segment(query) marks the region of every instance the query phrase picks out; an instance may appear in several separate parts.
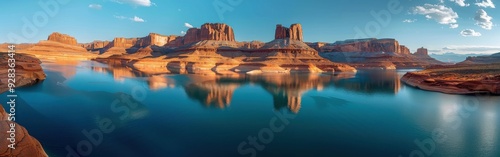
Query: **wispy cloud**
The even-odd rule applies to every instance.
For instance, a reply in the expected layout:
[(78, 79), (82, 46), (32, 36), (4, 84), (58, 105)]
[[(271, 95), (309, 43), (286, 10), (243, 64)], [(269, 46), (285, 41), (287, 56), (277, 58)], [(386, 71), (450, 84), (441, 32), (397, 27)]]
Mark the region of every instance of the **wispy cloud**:
[(125, 16), (117, 15), (113, 15), (113, 17), (114, 17), (121, 20), (128, 19), (134, 22), (145, 22), (145, 21), (144, 19), (137, 16), (136, 16), (129, 18)]
[(149, 0), (111, 0), (114, 2), (121, 4), (129, 4), (135, 6), (139, 6), (150, 7), (151, 5), (155, 5), (155, 3), (153, 3)]
[(443, 48), (434, 50), (428, 50), (431, 52), (435, 54), (445, 53), (447, 52), (451, 52), (459, 54), (491, 54), (500, 52), (500, 46), (496, 46), (478, 45), (450, 45)]
[(487, 12), (482, 9), (479, 9), (476, 13), (474, 20), (476, 21), (476, 25), (477, 25), (487, 30), (491, 30), (493, 26), (493, 22), (490, 20), (494, 19), (486, 13)]
[(460, 34), (465, 37), (473, 36), (474, 37), (482, 36), (483, 35), (479, 32), (474, 31), (476, 30), (468, 29), (464, 29), (466, 30), (462, 30)]
[(132, 18), (129, 19), (135, 22), (145, 22), (145, 20), (139, 17), (135, 16)]
[(429, 4), (425, 4), (422, 6), (417, 6), (413, 8), (412, 7), (411, 13), (416, 14), (424, 15), (427, 19), (432, 19), (439, 23), (440, 24), (450, 25), (450, 27), (458, 27), (457, 20), (459, 17), (457, 13), (451, 8), (441, 5), (435, 4), (437, 5)]
[(460, 6), (463, 7), (471, 6), (469, 5), (471, 4), (465, 3), (465, 0), (449, 0), (453, 2), (454, 2)]
[(90, 8), (99, 10), (102, 9), (102, 5), (98, 4), (90, 4), (88, 7)]
[(181, 35), (182, 33), (183, 35), (187, 33), (185, 31), (181, 31)]
[(193, 28), (193, 26), (192, 25), (188, 23), (184, 23), (184, 26), (188, 28)]
[(459, 25), (457, 24), (450, 24), (450, 28), (454, 29), (459, 27)]
[(413, 23), (417, 21), (417, 19), (406, 19), (402, 21), (405, 23)]
[(495, 7), (494, 3), (490, 0), (483, 0), (480, 2), (474, 4), (477, 6), (486, 8), (490, 7), (491, 8), (495, 8)]

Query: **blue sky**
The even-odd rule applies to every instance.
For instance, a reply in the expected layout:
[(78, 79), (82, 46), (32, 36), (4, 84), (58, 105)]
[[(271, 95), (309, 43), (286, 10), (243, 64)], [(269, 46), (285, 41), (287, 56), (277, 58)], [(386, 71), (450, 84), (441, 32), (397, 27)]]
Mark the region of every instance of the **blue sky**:
[[(207, 22), (216, 23), (220, 22), (228, 24), (234, 28), (236, 40), (241, 41), (261, 40), (266, 42), (273, 40), (275, 24), (289, 25), (293, 23), (302, 23), (305, 41), (312, 42), (334, 42), (340, 40), (371, 37), (380, 38), (394, 38), (410, 48), (412, 52), (421, 47), (427, 47), (434, 53), (452, 52), (463, 53), (487, 53), (500, 52), (500, 32), (497, 18), (500, 18), (500, 12), (496, 7), (497, 0), (338, 0), (319, 0), (313, 1), (295, 0), (139, 0), (20, 0), (4, 2), (0, 17), (4, 19), (0, 31), (0, 43), (7, 42), (37, 42), (45, 39), (52, 32), (60, 32), (76, 37), (79, 42), (89, 42), (95, 40), (111, 40), (115, 37), (142, 37), (151, 32), (167, 35), (180, 35), (187, 30), (189, 25), (197, 27)], [(56, 4), (48, 7), (42, 4)]]

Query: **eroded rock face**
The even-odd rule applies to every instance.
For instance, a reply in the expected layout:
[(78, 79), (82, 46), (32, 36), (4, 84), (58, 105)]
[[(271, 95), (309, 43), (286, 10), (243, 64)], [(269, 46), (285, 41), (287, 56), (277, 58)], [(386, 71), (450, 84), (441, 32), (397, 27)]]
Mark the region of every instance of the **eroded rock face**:
[(299, 24), (292, 24), (290, 27), (290, 28), (285, 27), (280, 24), (279, 23), (276, 27), (275, 35), (275, 39), (286, 39), (288, 38), (292, 40), (296, 40), (303, 41), (303, 37), (302, 26)]
[(428, 52), (428, 50), (427, 49), (422, 47), (422, 48), (417, 49), (417, 53), (416, 51), (414, 55), (416, 56), (423, 57), (429, 57)]
[(138, 41), (137, 46), (143, 47), (155, 45), (156, 46), (163, 46), (171, 42), (176, 39), (177, 39), (177, 36), (166, 36), (154, 33), (150, 33), (148, 36), (141, 38)]
[(205, 40), (227, 41), (235, 41), (235, 38), (233, 29), (229, 26), (225, 24), (217, 23), (207, 23), (203, 25), (202, 24), (201, 28), (190, 28), (185, 35), (183, 40), (183, 44), (188, 44)]
[(118, 37), (114, 39), (112, 43), (111, 47), (122, 47), (127, 48), (135, 46), (138, 40), (138, 38), (128, 38)]
[[(46, 154), (38, 140), (33, 137), (29, 135), (28, 131), (20, 125), (14, 122), (8, 121), (8, 116), (4, 109), (0, 103), (0, 139), (1, 137), (0, 144), (0, 157), (47, 157), (48, 155)], [(10, 126), (11, 124), (15, 124), (15, 131), (16, 129), (15, 136), (16, 142), (15, 149), (11, 149), (7, 147), (10, 143), (7, 139), (11, 136), (7, 131), (11, 129)]]
[(317, 51), (322, 52), (391, 52), (399, 54), (410, 54), (410, 51), (406, 46), (400, 45), (398, 41), (394, 39), (380, 39), (370, 38), (368, 39), (360, 39), (340, 41), (324, 46)]
[(109, 45), (111, 43), (108, 41), (92, 41), (94, 42), (83, 44), (81, 44), (82, 47), (88, 50), (93, 51), (97, 50), (102, 49)]
[[(29, 56), (22, 54), (16, 54), (15, 57), (16, 61), (16, 65), (15, 69), (16, 71), (16, 87), (19, 87), (27, 85), (31, 85), (39, 82), (45, 80), (46, 76), (41, 66), (41, 62), (39, 59)], [(5, 53), (0, 53), (0, 77), (0, 90), (0, 94), (8, 90), (8, 80), (7, 76), (9, 67), (7, 62), (10, 57)]]
[(55, 32), (49, 35), (47, 40), (52, 41), (58, 42), (71, 45), (77, 45), (77, 40), (73, 37), (66, 34), (62, 34), (57, 32)]

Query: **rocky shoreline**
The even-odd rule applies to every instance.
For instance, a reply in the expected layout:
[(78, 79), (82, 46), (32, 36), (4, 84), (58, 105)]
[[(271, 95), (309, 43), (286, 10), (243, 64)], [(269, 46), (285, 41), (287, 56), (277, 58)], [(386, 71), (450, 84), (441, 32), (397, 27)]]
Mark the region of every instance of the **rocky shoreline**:
[(425, 90), (445, 93), (450, 94), (460, 94), (464, 95), (475, 94), (483, 94), (500, 95), (500, 63), (494, 64), (464, 65), (442, 66), (429, 68), (422, 71), (414, 72), (410, 72), (404, 75), (401, 80), (408, 85), (414, 87)]
[[(16, 75), (16, 84), (15, 82), (16, 87), (31, 85), (35, 84), (41, 81), (45, 80), (46, 76), (40, 64), (43, 63), (38, 59), (29, 55), (21, 54), (16, 54), (14, 57), (16, 61), (15, 73)], [(8, 67), (7, 62), (9, 57), (7, 53), (0, 53), (0, 59), (1, 57), (0, 64), (0, 94), (8, 90), (8, 70), (7, 72)]]

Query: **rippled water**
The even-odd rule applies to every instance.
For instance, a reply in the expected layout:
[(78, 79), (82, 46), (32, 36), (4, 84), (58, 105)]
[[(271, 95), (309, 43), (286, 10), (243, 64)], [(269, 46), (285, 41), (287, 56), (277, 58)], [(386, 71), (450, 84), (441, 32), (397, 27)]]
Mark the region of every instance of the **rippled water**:
[[(124, 157), (147, 156), (252, 156), (334, 156), (452, 156), (456, 157), (489, 156), (500, 156), (500, 96), (468, 96), (450, 95), (419, 90), (405, 86), (399, 79), (404, 72), (362, 71), (356, 74), (314, 75), (307, 74), (220, 76), (209, 74), (167, 74), (150, 76), (121, 67), (112, 67), (94, 62), (60, 64), (48, 63), (42, 64), (48, 77), (42, 84), (18, 89), (17, 121), (28, 129), (31, 135), (37, 138), (50, 156), (63, 157), (73, 153), (83, 156), (117, 156)], [(3, 94), (0, 98), (5, 102), (7, 97)]]

